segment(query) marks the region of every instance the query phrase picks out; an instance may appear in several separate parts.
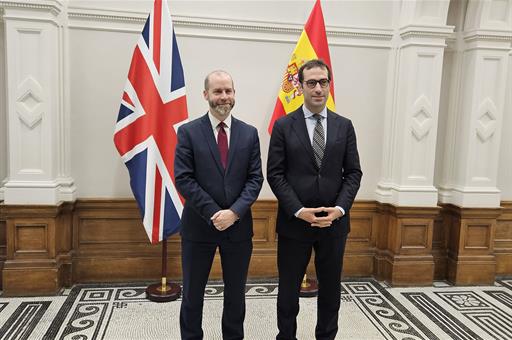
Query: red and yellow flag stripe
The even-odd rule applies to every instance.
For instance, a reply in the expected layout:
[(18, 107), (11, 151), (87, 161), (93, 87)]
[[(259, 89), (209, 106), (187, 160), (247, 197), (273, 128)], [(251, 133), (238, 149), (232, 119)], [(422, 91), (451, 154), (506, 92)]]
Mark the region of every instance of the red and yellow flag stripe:
[(284, 74), (273, 114), (268, 129), (269, 133), (271, 133), (274, 122), (281, 117), (294, 111), (300, 107), (303, 103), (303, 97), (300, 91), (298, 81), (298, 70), (307, 61), (313, 59), (321, 59), (331, 68), (331, 73), (330, 94), (327, 102), (327, 106), (330, 110), (335, 111), (334, 92), (334, 79), (332, 75), (332, 69), (322, 10), (320, 0), (317, 0), (293, 52)]

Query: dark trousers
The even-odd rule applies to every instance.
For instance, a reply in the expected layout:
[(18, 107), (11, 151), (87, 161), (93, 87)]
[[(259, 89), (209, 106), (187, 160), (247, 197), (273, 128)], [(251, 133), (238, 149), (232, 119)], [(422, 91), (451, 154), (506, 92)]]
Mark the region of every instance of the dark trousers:
[(279, 236), (278, 241), (278, 258), (279, 284), (277, 304), (277, 317), (279, 333), (275, 339), (282, 340), (295, 340), (297, 327), (296, 317), (299, 311), (299, 298), (300, 286), (313, 249), (315, 250), (315, 264), (318, 282), (317, 315), (317, 322), (315, 330), (315, 339), (334, 339), (338, 330), (338, 316), (340, 305), (341, 286), (340, 285), (343, 257), (347, 235), (341, 238), (321, 237), (315, 240), (302, 241)]
[(224, 300), (222, 320), (222, 327), (223, 339), (244, 339), (243, 323), (245, 316), (245, 288), (249, 263), (252, 251), (252, 239), (240, 242), (232, 242), (226, 239), (217, 243), (205, 242), (195, 242), (182, 239), (182, 259), (183, 281), (182, 301), (180, 313), (180, 324), (181, 338), (186, 340), (203, 339), (202, 320), (202, 315), (205, 289), (217, 246), (220, 253), (224, 285)]

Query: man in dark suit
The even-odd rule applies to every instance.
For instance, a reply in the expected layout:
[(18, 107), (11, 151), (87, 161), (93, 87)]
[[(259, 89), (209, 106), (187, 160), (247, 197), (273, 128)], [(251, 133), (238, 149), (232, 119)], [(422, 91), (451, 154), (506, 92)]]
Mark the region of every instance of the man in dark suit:
[(183, 288), (180, 316), (181, 339), (203, 339), (202, 321), (203, 297), (207, 281), (217, 247), (220, 253), (224, 285), (224, 305), (222, 319), (222, 331), (224, 339), (243, 339), (244, 335), (243, 323), (245, 316), (245, 287), (249, 263), (252, 250), (252, 217), (250, 207), (257, 198), (263, 181), (261, 166), (259, 138), (255, 128), (231, 116), (230, 113), (235, 103), (235, 91), (231, 76), (223, 71), (214, 71), (206, 77), (204, 95), (209, 104), (209, 112), (205, 115), (179, 127), (174, 170), (177, 189), (186, 200), (181, 220)]
[(311, 60), (301, 67), (298, 74), (300, 85), (304, 98), (304, 106), (275, 122), (270, 142), (267, 169), (268, 182), (279, 203), (277, 219), (279, 285), (277, 306), (278, 332), (277, 339), (296, 339), (296, 317), (299, 311), (299, 296), (300, 286), (313, 249), (315, 250), (315, 265), (319, 287), (317, 306), (317, 323), (315, 331), (316, 339), (334, 339), (338, 330), (338, 313), (340, 306), (340, 282), (345, 244), (350, 229), (349, 212), (359, 187), (362, 174), (360, 167), (355, 132), (351, 121), (327, 109), (326, 104), (329, 94), (331, 75), (329, 67), (322, 60)]

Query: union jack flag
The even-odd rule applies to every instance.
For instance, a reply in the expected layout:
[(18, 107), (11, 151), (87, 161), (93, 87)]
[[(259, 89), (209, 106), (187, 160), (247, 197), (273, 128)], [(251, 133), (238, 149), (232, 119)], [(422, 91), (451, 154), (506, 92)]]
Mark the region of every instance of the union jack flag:
[(143, 218), (143, 225), (152, 243), (157, 243), (178, 231), (178, 223), (182, 213), (184, 201), (175, 188), (174, 169), (175, 148), (177, 143), (177, 128), (188, 119), (184, 76), (170, 12), (166, 1), (155, 0), (153, 6), (134, 51), (122, 99), (114, 134), (114, 143), (129, 171), (131, 187)]

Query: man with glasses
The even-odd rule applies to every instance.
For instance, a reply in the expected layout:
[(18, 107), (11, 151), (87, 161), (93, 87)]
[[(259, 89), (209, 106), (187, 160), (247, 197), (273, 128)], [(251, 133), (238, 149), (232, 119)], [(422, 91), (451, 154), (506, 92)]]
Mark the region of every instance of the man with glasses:
[(350, 120), (340, 116), (326, 108), (330, 87), (331, 73), (329, 67), (321, 60), (314, 59), (305, 63), (298, 72), (299, 85), (304, 97), (304, 105), (297, 110), (276, 121), (273, 127), (269, 148), (267, 167), (268, 182), (279, 203), (276, 227), (278, 235), (278, 255), (279, 285), (277, 306), (278, 332), (277, 339), (296, 339), (296, 318), (299, 311), (299, 296), (300, 286), (313, 249), (315, 253), (315, 265), (319, 287), (317, 305), (317, 322), (315, 332), (316, 339), (334, 339), (338, 330), (338, 317), (341, 290), (340, 283), (345, 243), (350, 229), (349, 212), (358, 190), (362, 176), (354, 128)]

